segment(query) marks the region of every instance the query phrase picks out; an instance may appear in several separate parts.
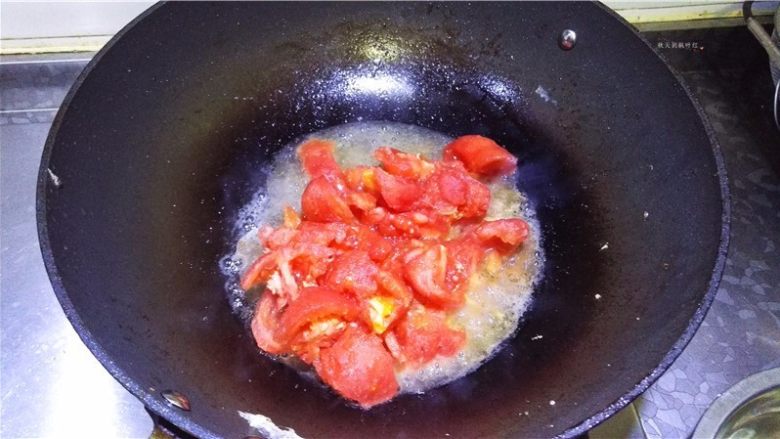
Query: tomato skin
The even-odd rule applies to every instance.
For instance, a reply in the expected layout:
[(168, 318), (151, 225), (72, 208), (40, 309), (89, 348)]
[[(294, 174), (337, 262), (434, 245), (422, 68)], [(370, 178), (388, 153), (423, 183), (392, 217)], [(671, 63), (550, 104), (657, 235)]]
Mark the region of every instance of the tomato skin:
[(394, 148), (386, 147), (381, 147), (374, 151), (374, 156), (380, 163), (383, 169), (390, 174), (415, 180), (427, 177), (434, 169), (434, 165), (418, 156), (400, 151)]
[(307, 287), (302, 290), (299, 297), (287, 306), (280, 318), (276, 338), (279, 342), (284, 343), (291, 341), (309, 325), (323, 319), (334, 318), (347, 321), (353, 321), (359, 314), (360, 310), (356, 301), (345, 295), (329, 288), (321, 287)]
[(462, 291), (451, 291), (446, 286), (447, 252), (446, 247), (442, 245), (433, 245), (428, 247), (411, 251), (404, 256), (404, 276), (414, 291), (416, 298), (425, 304), (436, 308), (453, 309), (463, 304), (465, 297)]
[(402, 177), (392, 175), (381, 169), (377, 169), (375, 173), (380, 194), (387, 206), (391, 209), (398, 212), (411, 210), (417, 200), (421, 197), (423, 192), (419, 185), (412, 180)]
[(393, 368), (394, 359), (385, 348), (380, 338), (358, 326), (350, 326), (330, 348), (323, 349), (318, 360), (314, 362), (315, 368), (321, 379), (343, 396), (358, 403), (365, 409), (387, 401), (397, 394), (398, 387)]
[(505, 149), (489, 138), (477, 135), (466, 135), (456, 139), (445, 147), (444, 156), (445, 160), (457, 159), (464, 164), (467, 170), (476, 174), (487, 177), (493, 177), (510, 174), (516, 169), (517, 163), (517, 159)]
[(418, 367), (433, 360), (437, 355), (445, 356), (451, 356), (457, 353), (465, 344), (466, 336), (463, 331), (454, 329), (447, 325), (445, 313), (428, 309), (420, 305), (416, 305), (408, 311), (406, 315), (392, 331), (388, 345), (392, 345), (395, 347), (389, 351), (397, 356), (401, 362), (407, 366)]
[(277, 341), (275, 337), (275, 333), (278, 327), (278, 316), (279, 312), (276, 299), (268, 290), (262, 294), (255, 307), (255, 312), (252, 320), (250, 324), (253, 336), (258, 347), (268, 353), (273, 355), (286, 353), (289, 349), (283, 344)]
[(479, 225), (476, 230), (476, 236), (486, 245), (490, 245), (501, 251), (512, 251), (525, 241), (528, 236), (529, 232), (528, 224), (521, 219), (516, 218), (486, 221)]
[(341, 171), (333, 156), (335, 146), (332, 142), (319, 139), (311, 139), (299, 147), (297, 153), (300, 160), (305, 171), (311, 178), (315, 178), (324, 175), (338, 176)]
[(303, 216), (304, 220), (322, 222), (335, 222), (339, 221), (350, 222), (355, 218), (347, 203), (344, 194), (336, 187), (341, 183), (335, 182), (325, 176), (320, 176), (311, 180), (302, 194), (301, 203)]

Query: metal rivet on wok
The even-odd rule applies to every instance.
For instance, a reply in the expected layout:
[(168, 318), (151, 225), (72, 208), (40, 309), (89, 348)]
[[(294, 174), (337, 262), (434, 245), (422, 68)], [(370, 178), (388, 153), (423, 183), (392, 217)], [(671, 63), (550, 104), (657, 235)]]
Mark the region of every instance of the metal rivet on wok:
[(571, 50), (575, 46), (577, 38), (576, 32), (570, 29), (566, 29), (562, 31), (562, 32), (559, 38), (559, 45), (561, 49), (566, 50)]
[(161, 394), (169, 404), (173, 405), (173, 406), (186, 411), (190, 411), (190, 404), (188, 398), (182, 394), (176, 391), (171, 390), (161, 391)]

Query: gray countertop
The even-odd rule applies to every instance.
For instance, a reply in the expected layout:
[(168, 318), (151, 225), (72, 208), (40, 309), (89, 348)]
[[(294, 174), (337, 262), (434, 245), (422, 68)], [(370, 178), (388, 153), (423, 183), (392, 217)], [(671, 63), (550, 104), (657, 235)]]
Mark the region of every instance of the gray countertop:
[[(52, 119), (68, 88), (92, 54), (63, 56), (0, 58), (0, 227), (0, 309), (2, 328), (2, 366), (0, 373), (2, 404), (0, 436), (5, 438), (30, 437), (145, 437), (150, 433), (152, 422), (140, 403), (112, 379), (82, 343), (63, 314), (47, 278), (38, 246), (35, 218), (35, 190), (38, 162)], [(769, 121), (768, 75), (753, 66), (737, 64), (737, 68), (700, 65), (688, 70), (683, 62), (677, 66), (702, 105), (715, 130), (726, 160), (733, 203), (731, 240), (726, 269), (714, 303), (696, 337), (667, 372), (638, 400), (601, 426), (590, 432), (591, 437), (633, 437), (668, 438), (689, 436), (704, 411), (720, 393), (752, 373), (780, 366), (780, 137)]]
[(37, 172), (43, 146), (55, 112), (72, 82), (87, 61), (43, 62), (33, 59), (21, 59), (19, 64), (3, 59), (0, 65), (0, 212), (0, 307), (2, 362), (0, 373), (2, 404), (0, 438), (40, 437), (77, 438), (148, 437), (153, 425), (142, 405), (109, 375), (81, 341), (67, 320), (54, 294), (45, 271), (38, 243), (35, 216), (35, 195)]

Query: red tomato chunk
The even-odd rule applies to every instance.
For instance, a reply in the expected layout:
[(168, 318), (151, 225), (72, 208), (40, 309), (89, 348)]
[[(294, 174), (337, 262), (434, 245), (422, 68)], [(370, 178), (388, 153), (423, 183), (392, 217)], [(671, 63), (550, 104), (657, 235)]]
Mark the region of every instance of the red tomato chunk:
[(390, 399), (398, 392), (398, 384), (395, 377), (393, 365), (393, 358), (385, 348), (380, 338), (358, 327), (350, 327), (338, 340), (333, 346), (323, 351), (315, 364), (315, 368), (321, 379), (346, 398), (356, 401), (362, 406), (367, 408)]
[(299, 148), (298, 157), (310, 180), (301, 197), (301, 214), (287, 206), (282, 213), (283, 223), (279, 228), (262, 226), (257, 236), (265, 251), (243, 274), (240, 285), (246, 290), (264, 287), (250, 327), (258, 347), (271, 355), (295, 355), (315, 368), (321, 379), (338, 393), (366, 408), (392, 399), (399, 389), (395, 373), (421, 367), (439, 357), (454, 356), (467, 342), (465, 331), (450, 324), (450, 316), (464, 305), (470, 278), (478, 272), (488, 253), (506, 258), (524, 242), (529, 233), (527, 224), (520, 217), (490, 221), (484, 219), (490, 203), (490, 189), (478, 178), (491, 178), (511, 173), (516, 169), (516, 158), (490, 139), (473, 135), (456, 139), (446, 147), (441, 162), (387, 147), (378, 148), (374, 155), (380, 165), (341, 169), (333, 157), (334, 143), (313, 138)]
[(515, 171), (517, 159), (494, 141), (485, 137), (476, 135), (469, 135), (458, 138), (446, 147), (444, 152), (445, 160), (458, 160), (462, 162), (469, 171), (482, 176), (488, 177), (492, 177), (509, 174)]

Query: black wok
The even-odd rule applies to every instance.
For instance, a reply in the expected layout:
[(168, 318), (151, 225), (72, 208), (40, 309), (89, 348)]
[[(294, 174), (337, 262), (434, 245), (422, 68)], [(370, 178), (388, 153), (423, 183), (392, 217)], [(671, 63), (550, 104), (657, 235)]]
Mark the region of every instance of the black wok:
[[(78, 333), (107, 369), (152, 410), (195, 436), (236, 438), (255, 433), (237, 412), (259, 413), (305, 437), (576, 436), (606, 418), (646, 389), (674, 359), (694, 333), (712, 299), (723, 266), (727, 235), (728, 208), (722, 160), (696, 105), (668, 67), (634, 31), (603, 6), (584, 3), (239, 3), (170, 3), (153, 7), (123, 30), (90, 63), (69, 94), (52, 127), (42, 159), (38, 191), (38, 220), (42, 252), (57, 296)], [(548, 262), (534, 302), (515, 337), (496, 357), (468, 377), (419, 396), (407, 396), (365, 412), (259, 354), (239, 318), (231, 313), (218, 263), (232, 242), (234, 215), (263, 181), (260, 169), (281, 145), (311, 131), (360, 119), (402, 121), (454, 135), (477, 132), (494, 138), (520, 158), (520, 187), (536, 204)], [(189, 397), (190, 412), (173, 407), (161, 397), (162, 390), (175, 390)], [(567, 27), (576, 31), (579, 40), (571, 51), (560, 50), (557, 37)], [(359, 87), (366, 76), (373, 83), (404, 83), (404, 87)]]

